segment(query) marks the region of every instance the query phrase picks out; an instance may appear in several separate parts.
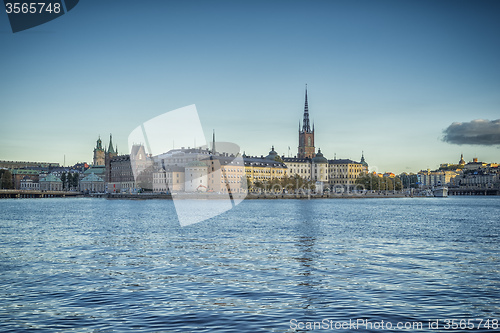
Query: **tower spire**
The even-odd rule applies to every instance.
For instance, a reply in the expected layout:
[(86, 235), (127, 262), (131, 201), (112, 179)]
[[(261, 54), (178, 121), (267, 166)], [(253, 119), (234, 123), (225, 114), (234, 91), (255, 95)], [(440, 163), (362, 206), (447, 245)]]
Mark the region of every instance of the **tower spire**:
[(109, 144), (108, 153), (115, 153), (112, 142), (112, 136), (110, 133), (110, 140)]
[(360, 162), (364, 167), (368, 168), (368, 164), (365, 159), (364, 156), (364, 151), (362, 151), (362, 156)]
[(307, 84), (306, 83), (305, 96), (304, 114), (303, 117), (303, 124), (302, 131), (308, 133), (312, 132), (311, 131), (309, 119), (308, 104), (307, 88)]
[(314, 146), (314, 122), (311, 131), (311, 126), (309, 117), (308, 102), (307, 85), (306, 83), (305, 92), (305, 97), (304, 112), (303, 117), (302, 128), (300, 128), (300, 120), (299, 123), (299, 137), (298, 158), (314, 158), (316, 154)]

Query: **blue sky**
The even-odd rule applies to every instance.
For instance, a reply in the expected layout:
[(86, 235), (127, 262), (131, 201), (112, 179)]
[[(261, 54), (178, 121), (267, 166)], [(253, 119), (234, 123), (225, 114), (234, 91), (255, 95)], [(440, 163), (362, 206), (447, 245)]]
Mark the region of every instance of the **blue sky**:
[(81, 161), (90, 162), (98, 134), (107, 145), (109, 132), (122, 152), (126, 148), (128, 135), (136, 126), (162, 113), (195, 103), (208, 139), (216, 129), (217, 140), (237, 143), (248, 155), (266, 155), (272, 144), (280, 154), (296, 154), (298, 142), (297, 128), (303, 112), (304, 88), (308, 83), (310, 116), (316, 127), (316, 146), (328, 157), (359, 159), (363, 150), (369, 164), (379, 171), (407, 172), (436, 167), (445, 162), (457, 162), (462, 152), (467, 161), (476, 156), (481, 160), (500, 163), (500, 145), (457, 145), (441, 141), (443, 131), (454, 122), (500, 118), (500, 2), (481, 1), (127, 1), (82, 1), (66, 15), (40, 26), (13, 35), (6, 14), (0, 12), (0, 143), (0, 159), (50, 161), (71, 164)]

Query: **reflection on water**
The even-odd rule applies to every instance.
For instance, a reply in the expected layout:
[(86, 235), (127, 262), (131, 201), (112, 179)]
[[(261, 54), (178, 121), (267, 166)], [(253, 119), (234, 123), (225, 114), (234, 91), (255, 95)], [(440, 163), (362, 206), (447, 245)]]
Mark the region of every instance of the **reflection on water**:
[(307, 321), (365, 319), (376, 321), (425, 321), (440, 318), (499, 318), (500, 277), (499, 272), (500, 198), (479, 198), (315, 200), (253, 200), (244, 202), (232, 210), (205, 222), (183, 228), (178, 224), (172, 202), (159, 200), (129, 201), (94, 199), (46, 199), (0, 200), (0, 331), (11, 332), (30, 330), (126, 331), (231, 332), (290, 332), (290, 320)]

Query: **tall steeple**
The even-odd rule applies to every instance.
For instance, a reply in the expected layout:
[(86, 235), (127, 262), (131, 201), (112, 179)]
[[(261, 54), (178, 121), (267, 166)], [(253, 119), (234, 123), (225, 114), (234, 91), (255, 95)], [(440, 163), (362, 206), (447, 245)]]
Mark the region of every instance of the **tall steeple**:
[(112, 136), (110, 133), (110, 140), (108, 149), (108, 153), (115, 153), (115, 151), (113, 147), (112, 140)]
[(298, 153), (297, 158), (311, 158), (315, 157), (314, 136), (314, 123), (311, 131), (308, 106), (307, 83), (306, 85), (305, 94), (305, 99), (302, 129), (300, 129), (300, 120), (299, 123), (299, 142)]
[(466, 164), (464, 159), (463, 158), (463, 154), (462, 152), (461, 157), (459, 163), (459, 165), (465, 165)]
[(307, 85), (306, 83), (305, 96), (304, 114), (303, 117), (303, 124), (302, 131), (307, 133), (311, 133), (311, 130), (309, 118), (308, 103), (307, 89)]
[(365, 159), (364, 156), (364, 151), (362, 151), (362, 155), (360, 163), (364, 166), (362, 167), (364, 167), (368, 168), (368, 164)]

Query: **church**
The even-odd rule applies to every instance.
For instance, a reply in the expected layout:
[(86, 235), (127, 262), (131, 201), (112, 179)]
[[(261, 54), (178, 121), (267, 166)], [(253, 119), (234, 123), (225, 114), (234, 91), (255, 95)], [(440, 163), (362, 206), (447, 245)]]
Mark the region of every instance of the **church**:
[(319, 148), (316, 153), (315, 142), (315, 131), (314, 124), (310, 125), (310, 120), (307, 85), (306, 84), (305, 97), (302, 125), (299, 120), (298, 142), (299, 141), (297, 157), (287, 157), (283, 156), (282, 159), (288, 169), (288, 174), (292, 176), (297, 175), (309, 180), (315, 181), (318, 188), (328, 188), (333, 189), (336, 187), (354, 186), (356, 179), (364, 173), (368, 171), (368, 166), (362, 153), (361, 163), (347, 159), (327, 159), (323, 154)]
[(100, 136), (96, 142), (96, 146), (93, 151), (93, 162), (90, 168), (85, 171), (84, 174), (85, 178), (81, 181), (85, 181), (89, 177), (98, 181), (100, 179), (104, 182), (109, 182), (110, 180), (111, 168), (110, 164), (111, 160), (118, 155), (118, 150), (117, 146), (113, 147), (112, 139), (112, 135), (110, 133), (110, 139), (108, 149), (104, 148)]
[(112, 136), (110, 133), (110, 137), (109, 146), (107, 150), (102, 146), (102, 141), (99, 135), (99, 137), (96, 143), (96, 147), (94, 149), (93, 162), (92, 166), (105, 166), (106, 164), (106, 160), (109, 160), (114, 157), (118, 155), (118, 150), (117, 145), (115, 149), (113, 146), (112, 140)]

